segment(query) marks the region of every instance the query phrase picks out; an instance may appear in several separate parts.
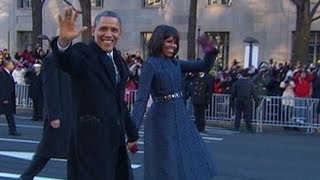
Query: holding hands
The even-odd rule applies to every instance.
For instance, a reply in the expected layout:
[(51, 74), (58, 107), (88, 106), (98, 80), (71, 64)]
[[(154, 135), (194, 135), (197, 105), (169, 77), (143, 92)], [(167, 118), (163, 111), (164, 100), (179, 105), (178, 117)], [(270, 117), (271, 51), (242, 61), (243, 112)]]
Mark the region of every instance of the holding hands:
[(51, 127), (55, 128), (55, 129), (60, 127), (60, 120), (58, 119), (54, 119), (56, 120), (52, 120), (50, 123)]
[(132, 153), (133, 154), (134, 154), (139, 150), (138, 145), (138, 141), (134, 141), (136, 142), (129, 142), (127, 143), (127, 147), (128, 151)]
[(76, 23), (78, 19), (79, 13), (81, 11), (74, 11), (72, 7), (69, 7), (64, 10), (64, 14), (63, 15), (59, 14), (58, 18), (59, 28), (59, 37), (58, 41), (60, 46), (62, 47), (66, 47), (71, 41), (77, 37), (83, 32), (88, 28), (85, 26), (78, 29), (76, 27)]

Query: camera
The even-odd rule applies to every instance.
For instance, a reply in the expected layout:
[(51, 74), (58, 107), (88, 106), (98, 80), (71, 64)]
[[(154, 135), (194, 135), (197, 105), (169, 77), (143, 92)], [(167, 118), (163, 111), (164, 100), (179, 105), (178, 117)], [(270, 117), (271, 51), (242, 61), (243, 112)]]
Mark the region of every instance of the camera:
[(284, 82), (285, 84), (289, 84), (290, 80), (288, 79), (287, 78)]

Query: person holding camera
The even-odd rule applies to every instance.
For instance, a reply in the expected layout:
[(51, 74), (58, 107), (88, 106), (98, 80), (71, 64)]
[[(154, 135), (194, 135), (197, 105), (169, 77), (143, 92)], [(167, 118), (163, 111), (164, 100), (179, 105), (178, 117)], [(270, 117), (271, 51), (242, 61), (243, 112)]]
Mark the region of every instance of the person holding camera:
[(131, 60), (133, 63), (129, 69), (130, 72), (135, 82), (138, 83), (139, 81), (139, 79), (141, 72), (143, 61), (142, 62), (141, 58), (136, 58), (136, 55), (132, 55)]
[[(281, 104), (282, 104), (281, 108), (282, 112), (281, 120), (286, 123), (286, 122), (290, 122), (290, 120), (292, 116), (292, 112), (294, 105), (294, 100), (291, 98), (294, 98), (294, 89), (296, 85), (292, 79), (292, 75), (288, 75), (290, 76), (286, 76), (285, 80), (280, 83), (280, 88), (283, 89)], [(290, 128), (288, 127), (283, 128), (286, 130)]]

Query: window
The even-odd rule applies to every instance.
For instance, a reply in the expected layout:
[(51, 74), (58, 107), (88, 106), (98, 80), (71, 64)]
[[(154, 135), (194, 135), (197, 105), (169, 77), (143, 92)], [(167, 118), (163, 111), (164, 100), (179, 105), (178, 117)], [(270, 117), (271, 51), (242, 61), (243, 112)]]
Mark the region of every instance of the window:
[(103, 6), (103, 0), (91, 0), (91, 7), (94, 8), (102, 8)]
[(142, 32), (141, 34), (143, 46), (143, 56), (146, 60), (148, 57), (148, 43), (152, 35), (152, 32)]
[(147, 7), (161, 7), (163, 4), (163, 0), (145, 0), (145, 2), (144, 6)]
[(228, 61), (229, 55), (228, 57), (229, 51), (229, 32), (206, 32), (206, 33), (213, 42), (216, 42), (217, 46), (216, 48), (220, 51), (220, 52), (217, 57), (217, 63), (220, 63), (222, 67), (228, 65)]
[(20, 8), (31, 8), (31, 0), (17, 0), (17, 7)]
[[(311, 31), (310, 33), (309, 50), (309, 59), (305, 62), (309, 63), (318, 62), (316, 61), (320, 60), (320, 31)], [(294, 38), (294, 33), (293, 31), (292, 38), (292, 46), (293, 48)], [(295, 53), (292, 47), (292, 57), (293, 57)]]
[(213, 5), (217, 4), (226, 5), (230, 6), (232, 4), (232, 0), (208, 0), (208, 5)]
[(18, 31), (17, 34), (17, 51), (20, 51), (24, 49), (28, 44), (32, 44), (32, 32), (30, 31)]

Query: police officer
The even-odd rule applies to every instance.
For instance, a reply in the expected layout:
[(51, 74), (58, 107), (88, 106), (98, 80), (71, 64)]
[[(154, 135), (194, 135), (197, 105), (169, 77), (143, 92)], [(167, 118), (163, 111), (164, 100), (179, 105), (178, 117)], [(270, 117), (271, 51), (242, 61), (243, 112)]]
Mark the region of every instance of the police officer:
[(253, 133), (253, 130), (251, 122), (252, 118), (252, 97), (257, 103), (256, 99), (257, 99), (255, 92), (255, 88), (254, 84), (249, 78), (249, 69), (248, 68), (243, 70), (242, 74), (239, 79), (233, 85), (231, 91), (231, 95), (234, 102), (235, 110), (235, 130), (238, 131), (240, 126), (242, 112), (246, 123), (246, 127), (249, 132)]
[(42, 121), (43, 119), (43, 89), (41, 68), (41, 64), (37, 62), (33, 65), (34, 71), (30, 86), (29, 87), (29, 95), (33, 102), (33, 116), (31, 120), (36, 121)]
[(208, 104), (210, 103), (211, 99), (211, 95), (212, 89), (211, 91), (212, 83), (212, 78), (210, 78), (210, 75), (206, 74), (203, 72), (199, 72), (199, 74), (195, 74), (195, 76), (192, 84), (191, 85), (192, 92), (191, 94), (191, 98), (194, 109), (195, 122), (197, 129), (202, 133), (205, 129), (205, 111)]

